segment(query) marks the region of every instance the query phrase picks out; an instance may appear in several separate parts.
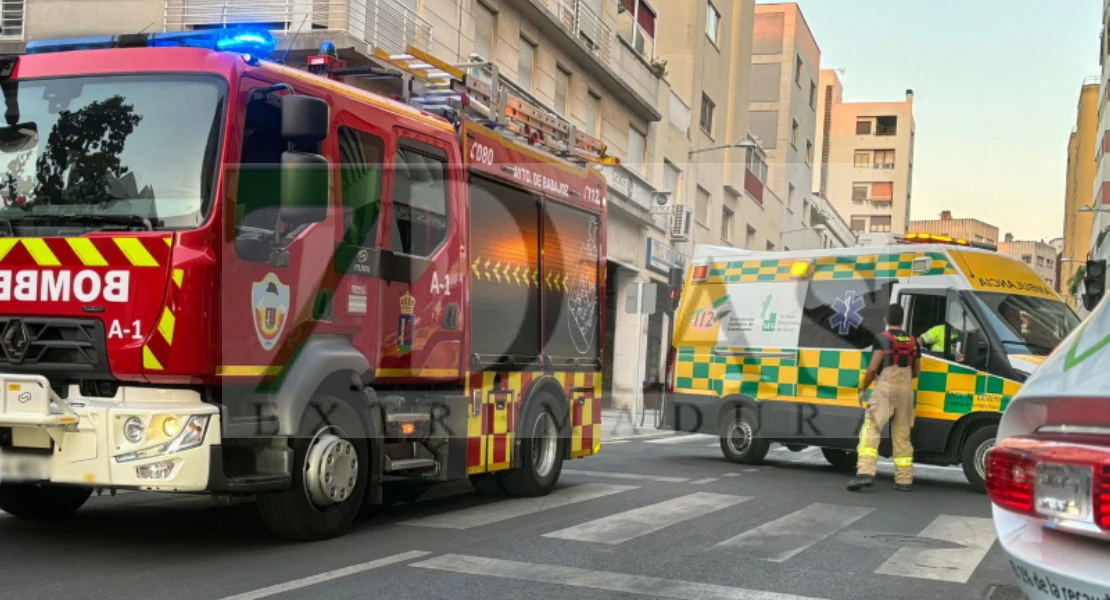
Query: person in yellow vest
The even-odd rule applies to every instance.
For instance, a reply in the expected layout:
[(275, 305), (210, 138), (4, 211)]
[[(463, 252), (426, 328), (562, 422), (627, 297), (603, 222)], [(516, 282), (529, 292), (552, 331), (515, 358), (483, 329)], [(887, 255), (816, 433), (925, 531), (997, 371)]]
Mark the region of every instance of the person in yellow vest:
[[(855, 491), (874, 485), (878, 456), (878, 446), (883, 428), (890, 422), (895, 468), (895, 491), (910, 491), (912, 483), (913, 453), (910, 434), (914, 419), (914, 400), (913, 381), (920, 373), (921, 355), (918, 340), (900, 328), (904, 319), (904, 311), (900, 305), (893, 304), (888, 307), (885, 319), (887, 328), (875, 341), (872, 357), (859, 393), (860, 405), (866, 407), (866, 417), (860, 434), (856, 477), (847, 484), (848, 490)], [(873, 382), (876, 386), (868, 403), (867, 390)]]
[[(931, 328), (919, 337), (919, 344), (931, 352), (942, 354), (944, 351), (944, 334), (946, 325), (942, 323)], [(950, 334), (950, 338), (953, 345), (958, 342), (959, 336), (958, 331), (952, 330)]]

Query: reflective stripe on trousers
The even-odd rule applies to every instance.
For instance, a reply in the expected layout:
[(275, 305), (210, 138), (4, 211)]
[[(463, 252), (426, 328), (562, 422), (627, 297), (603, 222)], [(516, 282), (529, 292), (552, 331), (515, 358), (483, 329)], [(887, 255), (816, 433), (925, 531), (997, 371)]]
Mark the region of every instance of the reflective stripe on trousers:
[(878, 454), (877, 448), (881, 438), (883, 428), (890, 422), (895, 468), (895, 482), (907, 484), (912, 483), (913, 448), (909, 437), (914, 419), (914, 410), (911, 368), (891, 366), (883, 369), (872, 393), (872, 401), (866, 412), (866, 417), (860, 432), (858, 451), (857, 474), (875, 476)]

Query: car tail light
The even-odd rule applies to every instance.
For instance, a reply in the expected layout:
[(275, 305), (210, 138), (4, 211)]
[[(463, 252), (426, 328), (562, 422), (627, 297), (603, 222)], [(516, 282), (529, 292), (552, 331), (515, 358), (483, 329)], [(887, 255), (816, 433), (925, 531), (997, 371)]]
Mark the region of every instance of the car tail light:
[(986, 463), (986, 487), (987, 493), (992, 502), (1011, 511), (1030, 514), (1034, 512), (1033, 499), (1033, 489), (1035, 477), (1035, 462), (1026, 449), (1012, 445), (1008, 446), (1006, 441), (990, 450)]
[(1110, 444), (1104, 439), (1098, 439), (1087, 436), (1077, 436), (1072, 439), (1062, 439), (1056, 435), (1050, 438), (1031, 436), (1006, 439), (990, 450), (986, 463), (986, 490), (991, 501), (1001, 507), (1014, 512), (1033, 515), (1038, 513), (1036, 504), (1037, 492), (1037, 463), (1047, 463), (1091, 468), (1091, 511), (1090, 518), (1102, 531), (1110, 532)]
[(1105, 531), (1110, 531), (1110, 462), (1103, 462), (1100, 468), (1096, 469), (1096, 475), (1094, 483), (1093, 513), (1095, 521), (1099, 528)]

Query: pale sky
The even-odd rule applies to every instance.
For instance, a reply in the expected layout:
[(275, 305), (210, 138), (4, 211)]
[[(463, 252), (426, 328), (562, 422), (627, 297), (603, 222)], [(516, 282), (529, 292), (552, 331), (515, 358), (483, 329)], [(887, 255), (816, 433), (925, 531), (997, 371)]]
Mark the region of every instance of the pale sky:
[(943, 209), (951, 209), (956, 217), (977, 217), (1020, 239), (1049, 239), (1062, 236), (1067, 142), (1075, 121), (1080, 89), (1085, 77), (1100, 75), (1098, 60), (1102, 0), (928, 0), (797, 0), (821, 50), (821, 68), (843, 68), (844, 101), (899, 101), (907, 88), (913, 89), (916, 138), (911, 219), (934, 219)]

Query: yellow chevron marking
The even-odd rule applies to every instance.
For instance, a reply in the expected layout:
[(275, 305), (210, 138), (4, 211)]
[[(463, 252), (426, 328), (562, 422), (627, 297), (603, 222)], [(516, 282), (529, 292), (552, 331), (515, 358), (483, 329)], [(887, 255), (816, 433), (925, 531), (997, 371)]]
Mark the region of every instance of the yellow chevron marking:
[(530, 268), (526, 266), (524, 269), (523, 273), (523, 277), (524, 285), (528, 287), (530, 280), (529, 274), (530, 272)]
[(568, 276), (564, 273), (562, 277), (562, 281), (561, 283), (563, 291), (566, 292), (570, 290), (566, 284), (566, 283), (568, 279)]
[(32, 256), (38, 266), (59, 266), (60, 262), (43, 239), (39, 238), (24, 238), (22, 241), (24, 246)]
[(12, 237), (14, 238), (0, 238), (0, 260), (2, 260), (18, 242), (20, 239)]
[(71, 248), (85, 266), (108, 266), (107, 262), (89, 238), (68, 238), (67, 241)]
[(532, 277), (533, 283), (537, 289), (540, 287), (539, 279), (538, 274), (539, 276), (539, 271), (538, 269), (534, 271), (533, 270)]
[(163, 238), (167, 246), (172, 246), (172, 237), (165, 237), (167, 238)]
[(175, 316), (167, 306), (164, 310), (158, 325), (158, 330), (165, 339), (168, 344), (172, 346), (175, 322)]
[(143, 365), (144, 369), (157, 370), (164, 370), (163, 366), (160, 363), (149, 348), (150, 347), (143, 345)]
[(491, 262), (489, 258), (488, 257), (484, 264), (486, 281), (487, 280), (488, 282), (491, 278), (489, 273), (490, 263)]
[(480, 262), (480, 256), (472, 264), (472, 270), (476, 278), (480, 278), (482, 273), (478, 270), (478, 266)]
[(515, 281), (518, 286), (520, 285), (520, 280), (519, 276), (520, 270), (520, 266), (516, 265), (515, 269), (513, 272), (513, 277)]
[(146, 249), (138, 238), (113, 238), (116, 244), (126, 256), (133, 266), (140, 267), (160, 266), (154, 258)]
[(500, 284), (501, 278), (499, 271), (501, 263), (499, 260), (494, 267), (492, 272), (495, 277)]
[(554, 272), (548, 271), (547, 274), (545, 281), (546, 281), (547, 287), (549, 290), (552, 289), (551, 279)]
[(508, 263), (507, 262), (503, 270), (503, 275), (505, 276), (506, 282), (507, 283), (509, 283), (509, 275), (512, 265)]
[(183, 269), (174, 269), (172, 275), (173, 280), (178, 288), (182, 287), (183, 277)]

